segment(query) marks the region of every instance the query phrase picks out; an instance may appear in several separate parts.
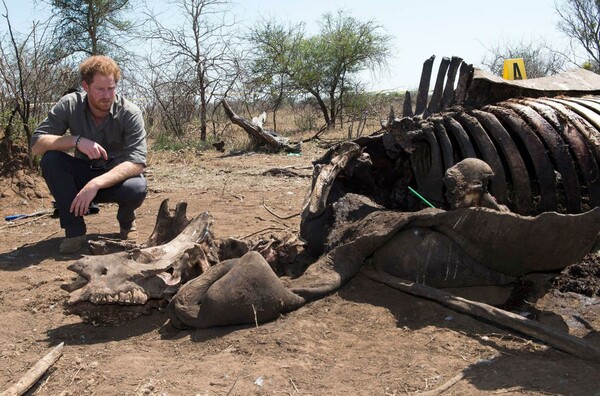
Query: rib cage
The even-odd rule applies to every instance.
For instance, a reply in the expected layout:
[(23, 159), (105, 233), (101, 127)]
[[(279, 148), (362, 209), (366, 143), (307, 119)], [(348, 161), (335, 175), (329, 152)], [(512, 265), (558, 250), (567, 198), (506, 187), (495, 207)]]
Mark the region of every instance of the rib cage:
[[(474, 91), (472, 85), (473, 67), (462, 62), (456, 90), (452, 89), (461, 58), (453, 58), (451, 62), (446, 57), (442, 62), (430, 103), (426, 105), (423, 92), (428, 92), (433, 57), (425, 61), (414, 114), (410, 102), (404, 106), (404, 118), (390, 121), (385, 128), (388, 132), (405, 134), (412, 130), (411, 140), (424, 141), (410, 156), (416, 183), (422, 194), (439, 203), (444, 203), (444, 188), (441, 176), (447, 168), (467, 157), (476, 157), (488, 162), (495, 174), (490, 183), (490, 190), (499, 202), (522, 214), (535, 214), (546, 211), (578, 213), (600, 205), (600, 96), (566, 96), (544, 97), (547, 92), (524, 91), (536, 97), (512, 97), (492, 103), (481, 100), (481, 92)], [(445, 90), (442, 82), (445, 77), (447, 82)]]

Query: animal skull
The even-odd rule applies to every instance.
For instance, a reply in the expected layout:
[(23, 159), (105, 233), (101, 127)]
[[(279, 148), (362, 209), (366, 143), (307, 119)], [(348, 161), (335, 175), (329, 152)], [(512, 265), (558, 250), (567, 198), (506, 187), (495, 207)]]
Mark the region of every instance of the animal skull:
[(446, 170), (444, 178), (444, 182), (447, 192), (446, 196), (452, 209), (471, 207), (486, 207), (502, 211), (508, 210), (505, 206), (497, 204), (495, 198), (489, 193), (488, 188), (489, 183), (494, 174), (490, 166), (485, 162), (476, 158), (466, 158)]

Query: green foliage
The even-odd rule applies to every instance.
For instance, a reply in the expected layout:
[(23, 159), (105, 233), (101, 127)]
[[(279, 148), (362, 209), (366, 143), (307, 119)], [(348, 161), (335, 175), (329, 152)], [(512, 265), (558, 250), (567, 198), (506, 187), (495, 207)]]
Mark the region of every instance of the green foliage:
[(389, 37), (378, 33), (380, 27), (372, 21), (363, 23), (339, 10), (336, 15), (329, 13), (325, 14), (321, 23), (321, 33), (314, 45), (318, 52), (318, 56), (324, 56), (324, 64), (327, 68), (323, 73), (331, 79), (330, 85), (334, 84), (334, 80), (343, 76), (356, 73), (367, 68), (375, 68), (385, 63), (386, 59), (389, 54)]
[(352, 83), (352, 79), (359, 72), (367, 68), (374, 69), (385, 66), (390, 52), (389, 45), (391, 38), (379, 32), (380, 26), (372, 21), (364, 23), (348, 15), (342, 10), (336, 14), (326, 13), (320, 23), (320, 33), (311, 37), (305, 37), (302, 25), (287, 27), (272, 21), (260, 25), (251, 32), (250, 39), (255, 49), (253, 54), (255, 58), (253, 66), (254, 74), (271, 83), (276, 80), (290, 92), (313, 95), (328, 126), (334, 125), (339, 111), (344, 107), (343, 94)]
[(4, 135), (4, 129), (9, 120), (11, 111), (7, 109), (0, 109), (0, 132)]
[(315, 109), (307, 106), (302, 106), (301, 108), (294, 112), (294, 124), (298, 130), (302, 132), (315, 131), (317, 128), (318, 113), (313, 110)]
[[(246, 85), (252, 96), (249, 101), (255, 103), (260, 102), (264, 103), (275, 112), (284, 104), (285, 100), (296, 92), (296, 88), (288, 73), (291, 63), (294, 59), (299, 44), (303, 37), (303, 24), (287, 27), (272, 21), (259, 22), (258, 26), (250, 32), (250, 42), (262, 44), (256, 45), (251, 53), (249, 65), (249, 75), (246, 79)], [(278, 124), (274, 116), (275, 129)]]
[(296, 51), (300, 42), (303, 38), (303, 25), (301, 24), (295, 26), (285, 27), (272, 20), (260, 22), (250, 33), (250, 41), (257, 44), (252, 54), (253, 56), (250, 63), (250, 69), (252, 76), (252, 81), (258, 85), (274, 87), (279, 91), (279, 87), (286, 84), (285, 80), (287, 76), (291, 64), (294, 60)]
[(583, 63), (581, 66), (583, 69), (597, 73), (600, 71), (599, 66), (592, 61), (588, 60), (584, 62)]
[(119, 59), (119, 52), (126, 52), (120, 44), (122, 35), (132, 29), (133, 23), (121, 16), (131, 8), (131, 0), (47, 0), (53, 9), (58, 21), (55, 26), (55, 36), (59, 39), (55, 48), (56, 56), (62, 59), (75, 53), (82, 53), (86, 55), (93, 55), (98, 54), (109, 55)]
[(362, 91), (356, 91), (348, 94), (346, 98), (346, 111), (345, 113), (347, 117), (352, 118), (360, 117), (365, 111), (369, 111), (372, 106), (373, 102), (376, 98), (374, 94)]
[(171, 151), (176, 151), (188, 149), (194, 149), (198, 151), (204, 151), (209, 149), (213, 149), (212, 144), (217, 142), (211, 138), (205, 140), (201, 140), (198, 134), (190, 134), (183, 136), (177, 136), (167, 131), (162, 131), (157, 133), (152, 145), (152, 150)]

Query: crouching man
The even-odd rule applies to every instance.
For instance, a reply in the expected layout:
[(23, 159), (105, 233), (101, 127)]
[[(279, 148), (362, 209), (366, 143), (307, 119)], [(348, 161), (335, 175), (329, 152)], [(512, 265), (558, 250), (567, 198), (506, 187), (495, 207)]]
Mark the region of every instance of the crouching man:
[[(56, 203), (61, 225), (66, 237), (59, 247), (60, 253), (76, 253), (86, 242), (86, 226), (83, 218), (92, 202), (115, 202), (119, 205), (117, 217), (120, 227), (119, 238), (124, 239), (135, 237), (135, 211), (142, 203), (146, 195), (147, 185), (142, 173), (146, 162), (146, 134), (141, 109), (115, 92), (121, 76), (120, 68), (111, 58), (104, 56), (92, 56), (83, 61), (79, 67), (84, 92), (73, 92), (62, 97), (35, 131), (31, 141), (32, 154), (43, 155), (40, 163), (43, 176)], [(74, 148), (74, 157), (66, 152)]]

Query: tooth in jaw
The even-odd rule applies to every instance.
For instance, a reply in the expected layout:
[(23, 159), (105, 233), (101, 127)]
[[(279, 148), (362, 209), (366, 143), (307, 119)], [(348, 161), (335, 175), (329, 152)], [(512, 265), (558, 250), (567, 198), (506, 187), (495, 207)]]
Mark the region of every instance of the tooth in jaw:
[(109, 303), (114, 303), (119, 302), (119, 298), (117, 294), (113, 295), (107, 295), (106, 298), (106, 302)]
[(128, 292), (119, 292), (119, 302), (121, 303), (128, 304), (132, 303), (133, 299), (132, 292), (130, 291), (126, 291)]
[(134, 289), (133, 292), (133, 302), (137, 304), (144, 304), (146, 303), (148, 298), (147, 298), (146, 294), (141, 291), (137, 289)]
[(115, 304), (119, 303), (124, 304), (139, 304), (143, 305), (148, 301), (148, 297), (142, 290), (136, 290), (124, 292), (120, 292), (115, 294), (92, 294), (89, 299), (91, 303), (98, 305), (103, 304)]

